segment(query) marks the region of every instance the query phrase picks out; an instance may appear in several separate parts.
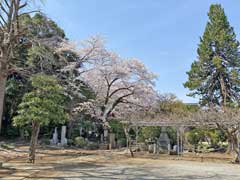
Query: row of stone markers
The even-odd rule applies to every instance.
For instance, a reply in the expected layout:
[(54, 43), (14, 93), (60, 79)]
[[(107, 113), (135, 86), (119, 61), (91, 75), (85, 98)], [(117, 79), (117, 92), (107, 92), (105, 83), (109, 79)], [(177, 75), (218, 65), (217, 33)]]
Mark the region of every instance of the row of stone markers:
[[(170, 154), (172, 152), (175, 154), (179, 154), (183, 151), (183, 147), (182, 147), (178, 144), (181, 144), (179, 143), (176, 145), (173, 146), (173, 149), (171, 149), (170, 140), (166, 130), (166, 127), (162, 127), (162, 132), (161, 130), (160, 136), (157, 141), (157, 142), (152, 143), (148, 145), (148, 151), (155, 154), (164, 153)], [(179, 141), (179, 138), (177, 138), (177, 141)]]
[[(50, 145), (63, 147), (66, 146), (67, 146), (68, 140), (67, 142), (66, 133), (67, 128), (66, 126), (62, 126), (61, 129), (61, 138), (59, 143), (58, 134), (57, 128), (56, 126), (51, 140), (50, 141)], [(105, 130), (104, 129), (104, 134), (101, 134), (100, 143), (105, 143), (109, 145), (106, 148), (112, 149), (116, 147), (115, 134), (113, 133), (109, 133)], [(80, 135), (81, 137), (81, 133), (82, 131), (80, 127), (80, 129)]]
[(66, 130), (66, 126), (62, 126), (61, 133), (61, 138), (59, 143), (58, 134), (57, 127), (55, 128), (52, 139), (50, 141), (50, 145), (59, 146), (67, 146)]

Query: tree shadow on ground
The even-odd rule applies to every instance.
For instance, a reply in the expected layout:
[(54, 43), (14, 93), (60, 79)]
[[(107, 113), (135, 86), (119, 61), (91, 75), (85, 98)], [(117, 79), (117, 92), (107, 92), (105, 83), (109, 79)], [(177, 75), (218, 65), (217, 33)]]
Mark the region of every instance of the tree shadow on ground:
[[(167, 175), (169, 176), (153, 173), (149, 170), (152, 168), (136, 167), (123, 167), (115, 165), (115, 166), (104, 165), (100, 165), (93, 163), (87, 163), (79, 163), (59, 165), (53, 169), (48, 171), (41, 171), (29, 177), (25, 178), (25, 180), (46, 180), (50, 179), (61, 180), (68, 180), (70, 179), (75, 180), (79, 179), (84, 180), (94, 180), (98, 179), (107, 180), (126, 179), (131, 180), (145, 180), (149, 179), (154, 180), (195, 180), (210, 179), (208, 180), (215, 179), (223, 179), (220, 175), (215, 174), (199, 176), (191, 175), (183, 175), (175, 176)], [(163, 172), (167, 170), (163, 168), (159, 168), (159, 172)], [(18, 177), (16, 175), (16, 180)]]

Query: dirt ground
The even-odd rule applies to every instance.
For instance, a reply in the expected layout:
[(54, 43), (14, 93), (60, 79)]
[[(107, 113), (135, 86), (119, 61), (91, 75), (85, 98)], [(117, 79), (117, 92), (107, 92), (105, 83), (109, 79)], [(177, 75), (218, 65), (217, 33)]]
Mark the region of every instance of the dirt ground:
[(214, 180), (240, 180), (240, 165), (236, 165), (229, 163), (231, 156), (223, 154), (215, 154), (199, 155), (187, 154), (183, 157), (160, 155), (156, 156), (145, 154), (137, 153), (135, 158), (130, 158), (126, 151), (90, 151), (75, 149), (57, 149), (41, 148), (38, 152), (36, 164), (33, 165), (26, 163), (27, 153), (27, 146), (22, 146), (12, 150), (0, 150), (0, 160), (5, 161), (3, 164), (3, 168), (0, 168), (0, 179), (7, 180), (72, 180), (76, 180), (80, 179), (85, 180), (95, 180), (99, 179), (106, 180), (127, 179), (132, 180), (142, 180), (146, 179), (159, 180), (195, 180), (199, 179)]

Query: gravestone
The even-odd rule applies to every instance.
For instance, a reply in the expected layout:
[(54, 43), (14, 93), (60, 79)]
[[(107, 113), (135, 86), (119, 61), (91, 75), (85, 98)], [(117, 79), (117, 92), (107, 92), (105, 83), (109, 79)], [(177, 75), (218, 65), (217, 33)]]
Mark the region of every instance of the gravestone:
[(50, 144), (53, 145), (57, 145), (58, 143), (58, 136), (57, 127), (55, 127), (55, 128), (52, 139), (50, 140)]
[(166, 127), (162, 127), (161, 129), (161, 133), (158, 142), (159, 140), (159, 148), (160, 152), (164, 153), (168, 153), (169, 151), (170, 140), (166, 131)]
[(154, 151), (154, 144), (149, 144), (148, 147), (148, 151), (149, 153), (153, 153)]
[(109, 141), (108, 137), (109, 139), (108, 135), (109, 137), (108, 128), (104, 127), (104, 131), (103, 136), (104, 134), (103, 138), (104, 136), (104, 143), (108, 143), (108, 139)]
[(178, 151), (178, 146), (176, 145), (173, 146), (173, 151), (176, 152)]
[(104, 128), (104, 138), (107, 138), (108, 136), (108, 129), (106, 128)]
[(61, 135), (61, 140), (60, 145), (62, 146), (66, 146), (67, 145), (66, 132), (66, 126), (62, 126)]
[(109, 133), (109, 148), (110, 150), (116, 147), (115, 134), (113, 133)]
[(101, 143), (104, 142), (104, 135), (102, 133), (100, 136), (100, 141)]
[(153, 146), (153, 153), (156, 154), (158, 153), (158, 148), (156, 143), (154, 143)]
[(81, 127), (80, 126), (79, 131), (80, 136), (83, 136), (84, 132), (83, 134), (83, 128)]

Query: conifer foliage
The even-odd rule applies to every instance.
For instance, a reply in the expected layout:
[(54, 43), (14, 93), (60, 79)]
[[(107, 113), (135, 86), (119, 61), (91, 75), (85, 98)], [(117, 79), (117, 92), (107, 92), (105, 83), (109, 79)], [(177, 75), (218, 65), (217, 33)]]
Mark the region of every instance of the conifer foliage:
[(188, 81), (183, 85), (191, 90), (190, 96), (199, 96), (202, 104), (205, 105), (215, 105), (226, 106), (239, 103), (240, 83), (239, 79), (240, 75), (240, 66), (239, 47), (239, 43), (236, 39), (236, 36), (233, 29), (230, 25), (226, 16), (223, 8), (218, 4), (211, 5), (208, 15), (209, 17), (202, 39), (201, 37), (197, 52), (198, 54), (198, 59), (192, 63), (191, 70), (187, 72), (188, 76)]

